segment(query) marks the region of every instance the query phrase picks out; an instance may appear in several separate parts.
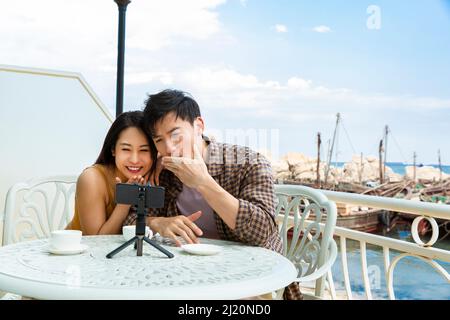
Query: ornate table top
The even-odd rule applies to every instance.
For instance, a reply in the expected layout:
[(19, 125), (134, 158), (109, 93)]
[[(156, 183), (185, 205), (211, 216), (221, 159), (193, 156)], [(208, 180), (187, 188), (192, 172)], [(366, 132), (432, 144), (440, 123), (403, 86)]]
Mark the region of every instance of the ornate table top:
[(129, 246), (111, 259), (106, 259), (106, 254), (124, 243), (123, 236), (85, 236), (81, 242), (89, 247), (83, 254), (62, 256), (50, 254), (46, 250), (48, 239), (21, 242), (16, 244), (0, 247), (0, 290), (40, 299), (237, 299), (266, 293), (288, 286), (296, 278), (296, 269), (290, 261), (281, 255), (263, 248), (247, 246), (238, 243), (218, 240), (201, 239), (202, 243), (221, 245), (224, 249), (218, 254), (210, 256), (191, 255), (177, 247), (162, 245), (176, 256), (172, 260), (145, 242), (143, 256), (137, 257), (133, 246)]

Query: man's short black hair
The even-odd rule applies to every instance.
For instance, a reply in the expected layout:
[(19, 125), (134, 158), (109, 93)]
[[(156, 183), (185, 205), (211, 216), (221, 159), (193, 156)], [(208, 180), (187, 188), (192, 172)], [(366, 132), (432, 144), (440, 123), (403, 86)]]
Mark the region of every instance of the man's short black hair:
[(165, 116), (171, 112), (175, 113), (176, 118), (180, 117), (183, 120), (188, 121), (193, 125), (196, 118), (201, 116), (199, 107), (196, 101), (186, 93), (178, 90), (167, 89), (155, 94), (149, 95), (147, 100), (145, 101), (144, 118), (144, 125), (147, 131), (151, 136), (155, 136), (155, 126), (158, 121), (162, 120)]

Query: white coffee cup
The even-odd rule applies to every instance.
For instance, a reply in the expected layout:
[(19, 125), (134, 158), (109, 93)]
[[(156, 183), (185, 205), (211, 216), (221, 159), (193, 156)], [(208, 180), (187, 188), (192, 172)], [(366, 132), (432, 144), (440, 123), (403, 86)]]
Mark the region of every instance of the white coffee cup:
[(81, 244), (82, 232), (79, 230), (56, 230), (51, 232), (51, 236), (49, 242), (50, 246), (54, 249), (61, 250), (71, 250), (80, 248)]
[[(134, 237), (136, 232), (136, 226), (134, 225), (131, 225), (127, 226), (123, 226), (122, 231), (122, 233), (126, 241), (127, 241)], [(147, 226), (146, 225), (145, 232), (145, 236), (152, 238), (153, 234), (152, 230)]]

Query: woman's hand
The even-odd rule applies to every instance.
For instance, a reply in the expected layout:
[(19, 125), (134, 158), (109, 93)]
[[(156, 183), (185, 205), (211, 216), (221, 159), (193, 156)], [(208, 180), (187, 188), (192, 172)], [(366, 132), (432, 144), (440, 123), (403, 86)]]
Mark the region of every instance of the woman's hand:
[[(147, 178), (145, 178), (139, 175), (138, 176), (134, 176), (129, 179), (126, 183), (129, 184), (134, 184), (145, 185), (148, 179), (148, 175), (147, 174)], [(131, 208), (131, 205), (127, 204), (117, 204), (116, 207), (121, 208), (128, 210)], [(120, 183), (122, 183), (121, 179), (118, 177), (116, 177), (115, 180), (117, 184)]]
[[(148, 175), (147, 175), (144, 177), (140, 176), (142, 175), (138, 175), (130, 178), (126, 183), (129, 184), (136, 184), (145, 185), (148, 179)], [(115, 178), (116, 182), (117, 183), (122, 183), (121, 179), (118, 177)]]

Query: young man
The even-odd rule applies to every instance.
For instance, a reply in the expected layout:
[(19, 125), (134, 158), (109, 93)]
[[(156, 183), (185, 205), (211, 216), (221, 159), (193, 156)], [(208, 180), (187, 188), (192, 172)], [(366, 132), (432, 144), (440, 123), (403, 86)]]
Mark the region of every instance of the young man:
[[(188, 243), (197, 243), (200, 236), (241, 242), (251, 245), (260, 246), (282, 253), (282, 244), (274, 217), (275, 197), (271, 167), (266, 158), (246, 147), (215, 142), (203, 135), (205, 125), (196, 101), (179, 90), (165, 90), (157, 94), (149, 96), (144, 112), (145, 126), (152, 138), (161, 157), (158, 167), (163, 170), (156, 177), (158, 182), (166, 189), (165, 208), (151, 210), (147, 221), (152, 230), (162, 236), (174, 239), (178, 246), (182, 243), (176, 237), (181, 237)], [(285, 299), (301, 299), (301, 294), (295, 282), (285, 289)], [(124, 223), (131, 224), (137, 218), (131, 214)]]

